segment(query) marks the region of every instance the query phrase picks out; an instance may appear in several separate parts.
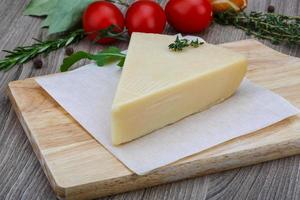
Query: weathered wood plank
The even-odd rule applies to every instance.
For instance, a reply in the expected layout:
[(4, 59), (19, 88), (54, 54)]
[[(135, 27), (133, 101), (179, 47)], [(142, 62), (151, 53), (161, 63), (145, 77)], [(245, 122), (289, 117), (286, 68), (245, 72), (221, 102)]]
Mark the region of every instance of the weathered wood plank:
[[(144, 199), (235, 199), (300, 199), (300, 178), (299, 174), (300, 170), (300, 156), (295, 156), (289, 158), (273, 161), (267, 163), (198, 178), (119, 195), (113, 197), (103, 198), (103, 200), (114, 199), (112, 200), (131, 199), (135, 200)], [(51, 73), (57, 71), (57, 67), (64, 56), (64, 51), (60, 50), (51, 54), (44, 61), (46, 66), (40, 70), (32, 69), (32, 63), (25, 64), (23, 67), (13, 69), (6, 73), (0, 72), (0, 199), (56, 199), (38, 162), (26, 137), (13, 111), (5, 93), (9, 81)], [(25, 16), (22, 16), (22, 12), (29, 0), (21, 1), (2, 0), (0, 3), (0, 49), (11, 49), (16, 46), (32, 43), (31, 37), (36, 37), (41, 39), (46, 37), (45, 31), (41, 31), (40, 26), (40, 20)], [(248, 10), (266, 10), (269, 4), (274, 4), (277, 12), (293, 15), (300, 15), (300, 1), (296, 0), (283, 1), (281, 0), (249, 0)], [(209, 30), (199, 34), (211, 43), (217, 43), (233, 41), (247, 38), (243, 32), (230, 27), (222, 27), (218, 25), (213, 25)], [(263, 42), (267, 45), (277, 50), (290, 55), (296, 56), (300, 56), (299, 46), (288, 47), (283, 45), (277, 46), (272, 45), (268, 42)], [(96, 51), (102, 48), (86, 42), (82, 42), (78, 45), (74, 46), (76, 51), (78, 49)], [(166, 33), (174, 33), (173, 29), (168, 29)], [(126, 44), (119, 44), (121, 48), (126, 48)], [(6, 55), (1, 52), (0, 57)]]

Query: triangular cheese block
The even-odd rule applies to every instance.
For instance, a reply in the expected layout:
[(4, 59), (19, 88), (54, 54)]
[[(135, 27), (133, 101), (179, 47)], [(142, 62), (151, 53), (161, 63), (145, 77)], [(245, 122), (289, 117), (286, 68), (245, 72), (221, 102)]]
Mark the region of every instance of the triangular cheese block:
[(217, 46), (205, 43), (197, 48), (188, 47), (179, 52), (169, 50), (168, 45), (174, 42), (177, 36), (172, 36), (155, 34), (133, 33), (130, 42), (120, 81), (117, 90), (112, 108), (112, 143), (116, 145), (130, 141), (177, 121), (189, 115), (203, 110), (224, 100), (232, 95), (238, 87), (247, 70), (247, 63), (245, 57), (239, 54)]

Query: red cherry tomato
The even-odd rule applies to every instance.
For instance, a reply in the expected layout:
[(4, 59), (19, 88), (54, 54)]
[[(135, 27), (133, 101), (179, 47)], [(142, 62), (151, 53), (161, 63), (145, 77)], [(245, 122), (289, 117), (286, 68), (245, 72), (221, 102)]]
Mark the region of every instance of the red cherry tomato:
[[(107, 28), (113, 25), (115, 26), (114, 30), (115, 32), (119, 32), (123, 31), (124, 27), (125, 20), (123, 15), (119, 9), (113, 4), (109, 2), (103, 1), (96, 1), (92, 3), (86, 8), (86, 9), (83, 15), (83, 25), (84, 31), (88, 34), (88, 38), (94, 41), (99, 31)], [(116, 40), (112, 38), (102, 38), (97, 41), (97, 42), (101, 44), (107, 44), (112, 42)]]
[(153, 1), (145, 0), (139, 0), (141, 1), (137, 1), (130, 6), (127, 11), (125, 21), (126, 26), (130, 35), (133, 32), (156, 33), (162, 33), (164, 29), (166, 22), (166, 17), (164, 11), (159, 4)]
[(209, 26), (212, 20), (212, 6), (209, 0), (170, 0), (167, 4), (165, 10), (168, 22), (174, 28), (179, 32), (186, 33), (196, 33), (200, 32)]

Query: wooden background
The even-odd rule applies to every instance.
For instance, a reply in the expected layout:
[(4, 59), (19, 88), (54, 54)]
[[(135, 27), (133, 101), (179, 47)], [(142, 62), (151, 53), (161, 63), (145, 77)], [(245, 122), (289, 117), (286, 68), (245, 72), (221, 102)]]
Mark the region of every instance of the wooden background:
[[(123, 200), (128, 199), (137, 200), (156, 199), (173, 200), (177, 199), (184, 200), (201, 200), (230, 199), (300, 199), (300, 155), (292, 157), (225, 172), (178, 182), (101, 199), (102, 200)], [(56, 198), (36, 158), (10, 103), (6, 94), (7, 85), (10, 81), (48, 74), (57, 72), (65, 51), (61, 49), (44, 58), (44, 67), (40, 69), (34, 69), (31, 62), (14, 68), (8, 72), (0, 72), (0, 199), (10, 200), (29, 199), (54, 200)], [(20, 45), (28, 45), (34, 42), (31, 38), (46, 39), (47, 35), (45, 30), (40, 29), (41, 19), (21, 15), (29, 0), (20, 1), (16, 0), (0, 0), (0, 49), (11, 49)], [(270, 4), (274, 5), (276, 12), (292, 15), (300, 15), (300, 0), (249, 0), (248, 10), (265, 11)], [(243, 32), (231, 27), (222, 27), (214, 24), (210, 29), (199, 35), (209, 42), (218, 44), (248, 38)], [(263, 43), (281, 52), (294, 56), (300, 57), (300, 51), (299, 46), (274, 46), (267, 42)], [(87, 41), (83, 41), (79, 44), (73, 46), (75, 50), (87, 50), (93, 52), (100, 50), (102, 46), (94, 45)], [(119, 47), (126, 49), (126, 43), (118, 43)], [(175, 33), (172, 29), (167, 28), (166, 33)], [(0, 52), (1, 59), (6, 53)], [(82, 61), (79, 65), (85, 64)]]

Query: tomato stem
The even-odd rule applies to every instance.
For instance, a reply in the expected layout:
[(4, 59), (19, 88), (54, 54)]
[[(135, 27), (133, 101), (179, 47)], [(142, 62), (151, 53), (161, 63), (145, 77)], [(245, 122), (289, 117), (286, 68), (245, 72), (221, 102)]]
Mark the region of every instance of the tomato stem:
[(112, 3), (114, 3), (127, 7), (131, 6), (128, 4), (128, 2), (127, 4), (125, 0), (105, 0)]
[(126, 41), (130, 40), (127, 34), (127, 30), (125, 29), (121, 32), (115, 31), (117, 30), (121, 30), (120, 28), (115, 25), (112, 25), (104, 29), (98, 31), (87, 33), (85, 34), (90, 34), (97, 33), (97, 35), (93, 42), (97, 42), (99, 39), (104, 38), (113, 38), (117, 40)]

